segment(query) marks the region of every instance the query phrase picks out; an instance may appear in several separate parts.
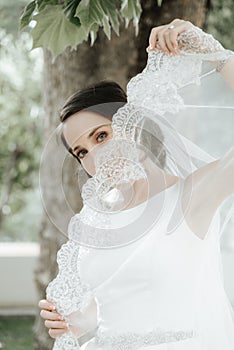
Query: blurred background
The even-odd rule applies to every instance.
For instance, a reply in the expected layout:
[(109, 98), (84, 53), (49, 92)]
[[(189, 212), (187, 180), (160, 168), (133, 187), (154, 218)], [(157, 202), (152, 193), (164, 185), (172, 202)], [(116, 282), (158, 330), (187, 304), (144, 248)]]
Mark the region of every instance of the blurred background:
[[(108, 78), (116, 81), (124, 88), (131, 77), (140, 72), (146, 64), (147, 56), (145, 49), (148, 45), (148, 38), (151, 28), (169, 22), (175, 18), (189, 20), (211, 34), (222, 43), (225, 48), (234, 50), (234, 4), (233, 0), (199, 0), (195, 1), (181, 0), (117, 1), (112, 7), (103, 9), (103, 13), (97, 13), (95, 6), (91, 5), (91, 23), (86, 23), (76, 17), (84, 2), (75, 0), (57, 1), (29, 1), (0, 0), (0, 208), (0, 349), (9, 350), (33, 349), (48, 350), (52, 348), (53, 341), (39, 316), (38, 303), (39, 299), (45, 298), (45, 288), (57, 273), (56, 256), (57, 251), (67, 238), (53, 223), (62, 212), (64, 217), (62, 227), (65, 232), (70, 217), (81, 209), (82, 205), (76, 178), (76, 161), (68, 154), (64, 164), (64, 186), (65, 196), (71, 209), (64, 213), (64, 195), (54, 188), (54, 178), (56, 174), (56, 159), (43, 170), (41, 175), (47, 182), (43, 185), (48, 201), (54, 209), (52, 220), (43, 206), (40, 194), (39, 176), (40, 162), (43, 148), (48, 138), (59, 123), (58, 110), (69, 95), (90, 83)], [(206, 121), (208, 126), (196, 119), (192, 123), (182, 123), (185, 133), (196, 141), (215, 157), (220, 157), (233, 145), (234, 135), (234, 115), (224, 119), (219, 114)], [(233, 267), (234, 259), (234, 235), (230, 232), (222, 238), (222, 251), (224, 266), (225, 288), (234, 307)], [(51, 34), (55, 28), (60, 28), (62, 32), (55, 37)], [(99, 23), (95, 23), (95, 13), (99, 18)], [(81, 34), (82, 25), (87, 36)], [(65, 36), (65, 27), (69, 34)]]

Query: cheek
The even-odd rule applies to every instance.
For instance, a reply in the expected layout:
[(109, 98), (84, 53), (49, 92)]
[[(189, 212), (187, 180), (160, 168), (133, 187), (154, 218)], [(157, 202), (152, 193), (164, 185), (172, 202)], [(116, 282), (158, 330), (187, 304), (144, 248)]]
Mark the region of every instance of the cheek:
[(92, 157), (88, 158), (90, 159), (87, 158), (82, 161), (81, 160), (81, 164), (84, 169), (89, 175), (94, 176), (95, 174), (95, 165), (94, 161)]

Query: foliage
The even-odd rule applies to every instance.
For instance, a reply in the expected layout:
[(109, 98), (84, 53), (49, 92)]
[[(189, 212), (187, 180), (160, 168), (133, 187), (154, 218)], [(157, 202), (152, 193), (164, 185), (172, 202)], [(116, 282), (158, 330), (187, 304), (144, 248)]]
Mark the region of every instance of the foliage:
[[(27, 33), (23, 33), (19, 38), (15, 40), (12, 34), (7, 34), (5, 30), (0, 29), (0, 58), (1, 62), (0, 71), (1, 78), (0, 85), (1, 96), (0, 97), (0, 133), (1, 141), (0, 156), (1, 160), (0, 167), (0, 209), (1, 213), (0, 220), (0, 224), (2, 232), (1, 236), (1, 240), (6, 240), (4, 237), (10, 233), (4, 230), (12, 224), (11, 228), (13, 233), (21, 230), (21, 237), (26, 233), (22, 231), (26, 228), (23, 222), (18, 220), (18, 225), (13, 225), (15, 219), (17, 214), (21, 217), (20, 212), (25, 209), (25, 205), (28, 200), (26, 195), (38, 185), (38, 172), (41, 148), (42, 130), (42, 112), (39, 106), (41, 98), (41, 78), (42, 56), (38, 51), (30, 51), (31, 36)], [(31, 204), (36, 200), (35, 194), (32, 199)], [(26, 215), (21, 218), (26, 221)]]
[(234, 22), (234, 0), (212, 0), (211, 4), (212, 6), (208, 16), (207, 25), (207, 31), (212, 34), (216, 39), (222, 43), (225, 48), (232, 50), (234, 50), (233, 22)]
[[(99, 28), (101, 27), (108, 38), (111, 39), (111, 27), (118, 36), (119, 30), (120, 22), (124, 20), (126, 29), (132, 19), (136, 35), (138, 34), (138, 25), (142, 10), (140, 0), (121, 0), (118, 2), (111, 0), (34, 0), (26, 6), (21, 16), (21, 30), (30, 24), (32, 20), (36, 21), (36, 25), (32, 30), (33, 44), (33, 48), (40, 47), (46, 47), (50, 49), (55, 56), (62, 52), (68, 46), (74, 49), (84, 41), (91, 40), (91, 47), (96, 39)], [(158, 4), (161, 5), (162, 0), (158, 0)]]
[(20, 13), (21, 13), (28, 2), (28, 0), (16, 0), (18, 1), (12, 0), (0, 0), (0, 27), (5, 29), (6, 33), (11, 33), (14, 37), (18, 36), (19, 26), (20, 18), (19, 20)]
[[(25, 8), (21, 16), (20, 28), (25, 30), (28, 25), (35, 26), (32, 30), (33, 44), (33, 48), (40, 47), (46, 47), (50, 49), (55, 57), (69, 45), (73, 50), (84, 41), (90, 40), (91, 47), (97, 38), (98, 29), (102, 28), (108, 38), (111, 39), (111, 28), (118, 35), (121, 21), (125, 21), (126, 29), (132, 19), (136, 35), (138, 34), (138, 25), (142, 11), (141, 0), (121, 0), (117, 1), (109, 0), (33, 0)], [(230, 33), (234, 17), (234, 4), (233, 0), (211, 0), (211, 10), (208, 15), (207, 27), (207, 31), (212, 33), (225, 46), (229, 48), (234, 48), (234, 40)], [(159, 7), (162, 3), (162, 0), (156, 0)]]
[(0, 348), (4, 350), (13, 350), (11, 349), (20, 350), (29, 350), (33, 349), (33, 325), (35, 317), (33, 316), (6, 316), (4, 317), (0, 317), (0, 332), (1, 336), (0, 343)]

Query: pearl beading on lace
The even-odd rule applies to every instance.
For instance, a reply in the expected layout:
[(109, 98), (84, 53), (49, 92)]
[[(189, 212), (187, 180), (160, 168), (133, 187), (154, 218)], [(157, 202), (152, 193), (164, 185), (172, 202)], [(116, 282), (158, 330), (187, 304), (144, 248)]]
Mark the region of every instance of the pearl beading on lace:
[(168, 331), (164, 331), (160, 328), (156, 328), (156, 329), (148, 332), (142, 333), (129, 332), (125, 332), (118, 334), (117, 333), (108, 335), (98, 329), (95, 337), (95, 341), (98, 346), (110, 346), (114, 350), (135, 350), (141, 347), (146, 346), (154, 345), (184, 340), (189, 338), (193, 338), (197, 333), (192, 329), (186, 330), (185, 331), (181, 330), (176, 331), (172, 330)]
[[(113, 118), (114, 133), (118, 139), (134, 140), (137, 123), (141, 120), (142, 115), (132, 109), (132, 105), (145, 107), (153, 110), (162, 115), (167, 112), (174, 113), (185, 107), (183, 101), (177, 89), (191, 82), (199, 83), (202, 60), (211, 61), (221, 61), (215, 70), (220, 71), (229, 57), (234, 55), (232, 51), (224, 49), (212, 36), (194, 26), (189, 30), (179, 35), (179, 47), (181, 55), (175, 57), (172, 55), (168, 56), (158, 52), (149, 52), (147, 66), (143, 71), (131, 79), (127, 86), (128, 104), (118, 111)], [(92, 222), (90, 222), (90, 210), (85, 209), (81, 217), (75, 216), (71, 219), (69, 227), (69, 241), (61, 247), (58, 256), (59, 274), (49, 285), (47, 289), (47, 298), (55, 303), (57, 310), (66, 318), (74, 311), (83, 309), (87, 306), (95, 294), (88, 285), (81, 282), (79, 267), (81, 258), (89, 252), (82, 246), (82, 254), (75, 235), (87, 232), (83, 226), (76, 226), (76, 220), (83, 219), (84, 225), (87, 219), (86, 229), (90, 223), (90, 231), (89, 238), (95, 240), (96, 236), (92, 230)], [(142, 346), (152, 345), (187, 339), (193, 337), (193, 330), (185, 331), (170, 331), (166, 332), (154, 330), (143, 334), (128, 332), (111, 335), (97, 333), (97, 342), (106, 346), (110, 345), (111, 350), (135, 350)], [(52, 350), (76, 350), (80, 349), (78, 340), (70, 330), (69, 332), (56, 339)], [(97, 213), (99, 220), (104, 226), (108, 226), (108, 220)], [(113, 231), (111, 237), (107, 234), (103, 241), (113, 240)], [(88, 199), (91, 194), (87, 193)]]
[(206, 33), (196, 26), (192, 25), (190, 29), (182, 33), (178, 37), (179, 56), (172, 55), (166, 56), (163, 52), (155, 51), (148, 52), (148, 59), (147, 64), (143, 71), (132, 78), (127, 85), (127, 90), (128, 102), (156, 111), (163, 116), (166, 112), (175, 113), (184, 108), (184, 102), (179, 93), (178, 89), (188, 84), (194, 83), (199, 84), (202, 67), (202, 61), (212, 61), (217, 62), (222, 61), (216, 69), (218, 73), (232, 55), (233, 57), (233, 52), (224, 48), (212, 35)]

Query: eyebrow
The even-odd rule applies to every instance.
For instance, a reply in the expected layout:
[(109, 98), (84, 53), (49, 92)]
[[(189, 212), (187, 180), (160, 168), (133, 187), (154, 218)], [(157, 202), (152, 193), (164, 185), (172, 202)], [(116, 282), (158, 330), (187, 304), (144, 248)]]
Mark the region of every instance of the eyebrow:
[[(100, 128), (104, 126), (110, 125), (112, 123), (108, 123), (100, 125), (99, 126), (95, 128), (89, 133), (88, 138), (91, 138), (96, 131)], [(78, 145), (74, 147), (73, 152), (77, 149), (81, 147), (82, 146)]]

